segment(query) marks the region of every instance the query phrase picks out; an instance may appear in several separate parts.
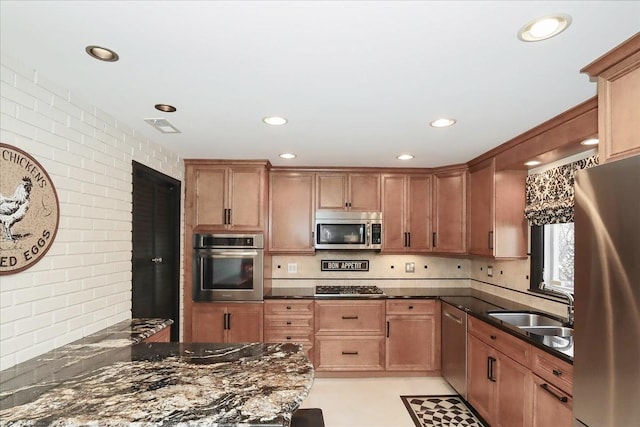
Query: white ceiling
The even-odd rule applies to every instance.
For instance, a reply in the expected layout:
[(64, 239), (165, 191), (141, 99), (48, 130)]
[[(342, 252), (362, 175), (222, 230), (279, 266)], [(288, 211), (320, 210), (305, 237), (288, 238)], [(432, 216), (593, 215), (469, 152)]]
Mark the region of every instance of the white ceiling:
[[(578, 70), (640, 30), (640, 1), (374, 1), (217, 2), (159, 1), (0, 1), (1, 49), (90, 105), (95, 105), (146, 137), (187, 158), (230, 158), (269, 159), (273, 165), (310, 166), (375, 166), (430, 167), (465, 162), (595, 95), (597, 86)], [(517, 31), (530, 20), (551, 13), (567, 13), (574, 19), (569, 29), (547, 42), (525, 43), (518, 40)], [(85, 46), (93, 44), (111, 48), (121, 56), (117, 63), (95, 61), (85, 53)], [(163, 135), (142, 121), (146, 118), (166, 118), (183, 133)], [(434, 129), (427, 123), (441, 116), (455, 117), (459, 122), (452, 128)], [(283, 115), (290, 123), (275, 128), (261, 123), (262, 116)], [(179, 111), (163, 114), (152, 107), (157, 103), (172, 103)], [(415, 154), (415, 159), (405, 163), (394, 158), (401, 153)], [(281, 152), (295, 152), (298, 158), (288, 161), (278, 158)]]

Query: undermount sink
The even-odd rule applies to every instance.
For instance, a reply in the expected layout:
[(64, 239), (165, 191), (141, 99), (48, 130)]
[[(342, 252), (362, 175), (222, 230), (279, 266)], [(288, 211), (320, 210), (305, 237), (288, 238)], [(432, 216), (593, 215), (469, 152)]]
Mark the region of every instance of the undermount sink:
[(519, 328), (523, 330), (532, 334), (546, 336), (570, 337), (573, 336), (573, 329), (568, 327), (548, 326), (534, 326), (530, 327), (524, 326), (519, 326)]
[(562, 322), (558, 320), (541, 313), (500, 311), (487, 313), (492, 317), (496, 319), (512, 325), (532, 334), (544, 336), (569, 337), (573, 336), (573, 329), (568, 327), (564, 327)]
[(560, 321), (540, 313), (520, 312), (511, 312), (502, 311), (498, 312), (491, 312), (487, 314), (492, 317), (498, 320), (520, 327), (536, 327), (541, 326), (562, 327), (563, 323)]

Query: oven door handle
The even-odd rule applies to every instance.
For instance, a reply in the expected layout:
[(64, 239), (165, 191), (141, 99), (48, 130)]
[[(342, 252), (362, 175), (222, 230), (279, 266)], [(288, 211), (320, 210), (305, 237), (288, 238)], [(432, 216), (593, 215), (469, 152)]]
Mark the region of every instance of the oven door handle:
[(259, 252), (255, 251), (212, 251), (207, 254), (209, 255), (219, 257), (231, 258), (235, 258), (247, 256), (257, 256)]

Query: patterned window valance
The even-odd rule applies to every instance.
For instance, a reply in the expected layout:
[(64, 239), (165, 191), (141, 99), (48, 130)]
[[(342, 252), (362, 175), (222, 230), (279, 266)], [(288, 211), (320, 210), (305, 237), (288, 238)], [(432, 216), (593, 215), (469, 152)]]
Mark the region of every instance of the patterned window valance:
[(529, 221), (531, 225), (541, 225), (574, 222), (574, 175), (579, 170), (598, 165), (598, 154), (536, 174), (529, 175), (526, 179), (526, 199), (525, 216)]

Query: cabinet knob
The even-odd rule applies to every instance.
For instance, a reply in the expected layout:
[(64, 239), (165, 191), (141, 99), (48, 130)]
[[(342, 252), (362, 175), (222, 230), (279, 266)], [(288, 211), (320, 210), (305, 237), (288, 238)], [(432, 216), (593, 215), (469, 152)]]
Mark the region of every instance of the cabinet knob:
[(414, 307), (415, 306), (411, 305), (407, 307), (410, 309), (410, 310), (414, 308)]
[(286, 321), (287, 326), (288, 325), (291, 325), (293, 323), (290, 321)]
[(291, 310), (293, 308), (290, 306), (286, 306), (287, 311), (288, 310)]
[(291, 336), (287, 336), (286, 338), (287, 340), (291, 340)]
[(490, 337), (493, 341), (494, 340), (498, 337), (495, 335), (490, 335)]
[(555, 369), (553, 369), (552, 372), (555, 376), (561, 376), (563, 374), (562, 371)]

